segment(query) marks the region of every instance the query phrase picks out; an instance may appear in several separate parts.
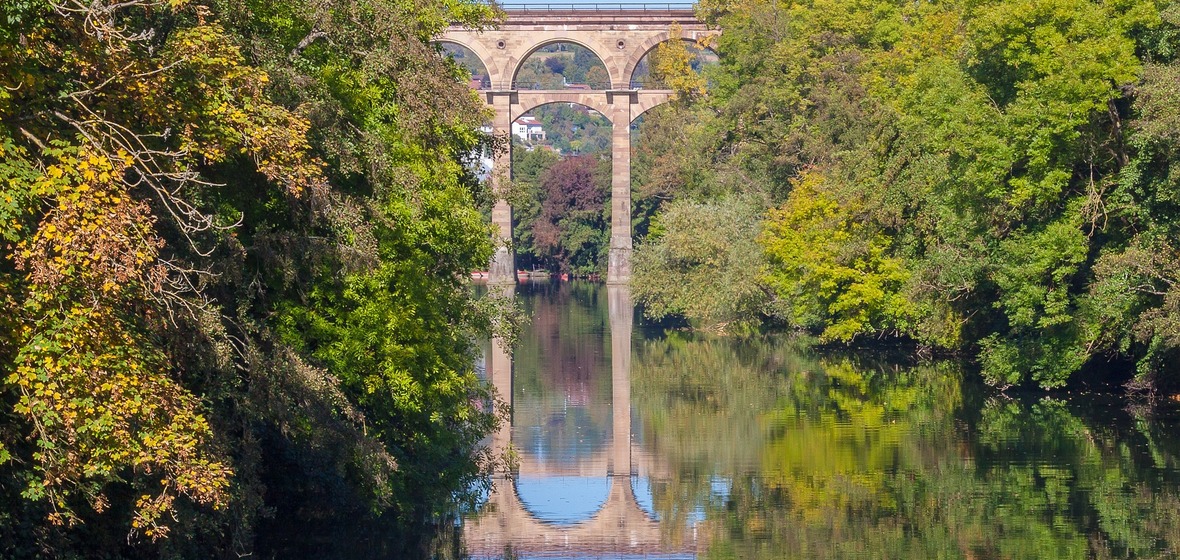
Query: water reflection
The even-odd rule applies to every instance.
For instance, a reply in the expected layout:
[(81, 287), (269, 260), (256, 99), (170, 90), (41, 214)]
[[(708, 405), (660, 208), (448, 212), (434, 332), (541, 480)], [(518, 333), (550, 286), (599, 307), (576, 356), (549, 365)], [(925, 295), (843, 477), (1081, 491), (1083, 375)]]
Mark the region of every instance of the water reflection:
[(514, 475), (498, 479), (488, 502), (462, 529), (468, 554), (478, 558), (568, 557), (835, 558), (1180, 558), (1180, 440), (1175, 406), (1128, 413), (1121, 397), (1098, 395), (1006, 395), (975, 385), (950, 363), (902, 366), (866, 357), (816, 354), (778, 338), (735, 340), (636, 326), (627, 289), (585, 286), (522, 288), (520, 296), (535, 318), (512, 357), (501, 347), (488, 354), (488, 376), (513, 402), (513, 422), (492, 438), (496, 448), (517, 458)]
[[(637, 556), (691, 554), (693, 545), (669, 546), (653, 513), (649, 484), (645, 484), (647, 508), (643, 508), (632, 484), (642, 476), (650, 476), (650, 455), (633, 452), (630, 371), (634, 307), (627, 286), (611, 286), (607, 291), (610, 370), (600, 367), (603, 355), (592, 345), (563, 343), (604, 336), (595, 310), (601, 305), (592, 297), (590, 306), (579, 307), (576, 297), (566, 299), (565, 308), (544, 304), (533, 308), (534, 321), (521, 346), (541, 366), (532, 372), (516, 371), (522, 378), (541, 371), (543, 377), (514, 388), (513, 359), (500, 340), (494, 342), (486, 363), (487, 373), (501, 395), (511, 396), (512, 421), (493, 436), (492, 445), (497, 452), (511, 456), (512, 471), (498, 474), (493, 490), (479, 515), (464, 524), (464, 543), (469, 554), (476, 558), (515, 558), (531, 556)], [(606, 398), (592, 388), (600, 386), (604, 374), (608, 376), (610, 391)], [(602, 420), (609, 420), (609, 436), (602, 442)]]

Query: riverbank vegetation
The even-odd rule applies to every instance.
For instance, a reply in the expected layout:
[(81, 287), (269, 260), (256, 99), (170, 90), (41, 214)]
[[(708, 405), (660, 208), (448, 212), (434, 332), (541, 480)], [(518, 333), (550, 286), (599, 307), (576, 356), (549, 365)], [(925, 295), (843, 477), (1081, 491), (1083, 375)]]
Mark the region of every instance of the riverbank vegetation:
[(23, 0), (0, 5), (0, 397), (0, 552), (3, 558), (197, 558), (401, 555), (457, 497), (455, 488), (478, 489), (481, 457), (474, 446), (495, 422), (473, 369), (474, 335), (490, 328), (493, 316), (473, 303), (466, 276), (487, 263), (493, 247), (477, 206), (486, 196), (466, 160), (484, 140), (477, 131), (487, 116), (458, 69), (428, 42), (451, 21), (482, 26), (492, 15), (487, 6), (468, 3), (190, 0), (106, 2)]
[[(685, 91), (679, 103), (653, 111), (643, 129), (647, 141), (635, 158), (635, 190), (663, 197), (635, 257), (635, 294), (656, 314), (679, 313), (702, 324), (778, 322), (838, 344), (873, 339), (899, 339), (976, 358), (990, 383), (1060, 387), (1083, 368), (1107, 368), (1112, 361), (1133, 364), (1135, 387), (1175, 383), (1180, 352), (1180, 106), (1180, 3), (1147, 1), (1013, 0), (927, 4), (833, 0), (711, 0), (698, 5), (699, 16), (724, 30), (716, 45), (721, 63), (705, 71), (710, 92)], [(726, 244), (750, 244), (750, 252), (709, 250)], [(731, 216), (757, 216), (755, 228), (735, 223)]]

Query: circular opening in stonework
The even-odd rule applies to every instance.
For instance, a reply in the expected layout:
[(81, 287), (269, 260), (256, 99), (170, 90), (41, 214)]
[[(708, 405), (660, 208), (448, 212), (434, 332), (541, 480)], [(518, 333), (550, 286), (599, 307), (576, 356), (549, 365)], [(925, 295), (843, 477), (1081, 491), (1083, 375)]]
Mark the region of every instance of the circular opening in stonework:
[(507, 46), (506, 45), (505, 41), (502, 40), (498, 41), (496, 45), (498, 49), (503, 49)]
[(624, 40), (619, 40), (617, 43), (617, 48), (621, 50), (625, 48), (626, 45)]

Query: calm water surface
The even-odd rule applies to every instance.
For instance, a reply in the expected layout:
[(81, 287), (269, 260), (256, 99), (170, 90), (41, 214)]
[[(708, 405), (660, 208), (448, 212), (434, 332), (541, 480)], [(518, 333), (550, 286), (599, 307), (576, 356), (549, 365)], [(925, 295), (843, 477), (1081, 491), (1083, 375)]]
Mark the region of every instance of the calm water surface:
[(511, 355), (492, 344), (485, 353), (484, 370), (503, 395), (511, 395), (512, 419), (488, 444), (510, 458), (510, 472), (499, 474), (483, 505), (463, 519), (462, 547), (470, 558), (944, 558), (949, 559), (1180, 558), (1180, 415), (1175, 404), (1134, 408), (1118, 395), (1062, 393), (1004, 394), (979, 385), (951, 364), (900, 365), (872, 356), (830, 356), (805, 350), (784, 338), (734, 340), (661, 329), (644, 323), (634, 310), (626, 288), (576, 284), (520, 285), (515, 294), (534, 318)]

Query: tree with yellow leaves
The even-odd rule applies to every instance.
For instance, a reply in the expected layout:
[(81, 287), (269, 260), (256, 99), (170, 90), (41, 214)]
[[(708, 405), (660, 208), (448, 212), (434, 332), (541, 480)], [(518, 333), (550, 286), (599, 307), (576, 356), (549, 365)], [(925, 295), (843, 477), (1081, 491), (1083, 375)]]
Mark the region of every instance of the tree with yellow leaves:
[(0, 495), (0, 557), (88, 555), (95, 542), (109, 543), (101, 554), (132, 558), (160, 553), (200, 558), (253, 552), (253, 530), (264, 514), (315, 527), (323, 516), (349, 520), (349, 526), (393, 522), (384, 534), (408, 540), (423, 520), (481, 480), (476, 444), (495, 419), (476, 405), (489, 395), (473, 373), (471, 339), (490, 324), (490, 313), (476, 308), (461, 277), (490, 258), (490, 237), (474, 203), (481, 193), (463, 160), (478, 147), (481, 106), (429, 39), (451, 21), (479, 23), (491, 15), (489, 7), (459, 2), (447, 3), (195, 0), (21, 0), (0, 5), (0, 285)]
[[(706, 79), (693, 69), (693, 62), (697, 56), (691, 51), (683, 38), (683, 28), (677, 23), (673, 23), (670, 28), (670, 39), (657, 45), (650, 57), (651, 75), (653, 79), (676, 92), (681, 99), (691, 99), (706, 95)], [(697, 49), (706, 48), (705, 44), (696, 44)]]

